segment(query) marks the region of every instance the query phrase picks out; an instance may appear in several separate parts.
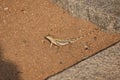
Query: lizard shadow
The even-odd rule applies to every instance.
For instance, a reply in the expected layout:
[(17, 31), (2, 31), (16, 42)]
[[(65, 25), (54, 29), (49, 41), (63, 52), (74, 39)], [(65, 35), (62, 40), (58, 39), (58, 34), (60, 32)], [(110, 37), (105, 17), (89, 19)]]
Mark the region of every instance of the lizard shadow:
[(20, 76), (20, 71), (18, 69), (17, 65), (14, 64), (10, 61), (4, 59), (2, 55), (3, 54), (3, 50), (0, 45), (0, 80), (21, 80), (22, 78)]

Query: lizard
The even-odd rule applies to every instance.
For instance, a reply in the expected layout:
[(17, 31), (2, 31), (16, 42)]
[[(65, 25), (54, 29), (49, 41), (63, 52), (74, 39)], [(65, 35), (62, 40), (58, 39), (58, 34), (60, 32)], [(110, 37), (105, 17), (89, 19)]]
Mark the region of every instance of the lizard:
[(66, 39), (59, 39), (54, 37), (50, 35), (46, 35), (48, 36), (45, 36), (45, 39), (49, 40), (51, 44), (50, 45), (51, 48), (53, 44), (57, 46), (62, 46), (72, 43), (76, 42), (78, 39), (83, 38), (81, 37), (74, 38)]
[[(50, 43), (50, 47), (52, 47), (52, 45), (56, 45), (58, 48), (59, 49), (60, 46), (62, 46), (73, 43), (80, 39), (85, 37), (93, 33), (95, 31), (93, 30), (94, 31), (91, 31), (84, 35), (78, 37), (67, 39), (62, 39), (56, 38), (53, 36), (49, 34), (46, 36), (44, 38), (50, 41), (51, 45)], [(95, 29), (95, 30), (99, 30), (100, 29)], [(58, 53), (58, 49), (57, 51)], [(86, 47), (86, 46), (85, 45), (85, 47)]]
[(51, 44), (50, 45), (51, 48), (53, 44), (59, 47), (60, 46), (62, 46), (73, 43), (82, 38), (86, 37), (86, 36), (91, 34), (95, 31), (90, 31), (92, 32), (88, 32), (87, 34), (74, 38), (66, 39), (62, 39), (56, 38), (49, 34), (46, 36), (45, 35), (45, 39), (49, 40)]

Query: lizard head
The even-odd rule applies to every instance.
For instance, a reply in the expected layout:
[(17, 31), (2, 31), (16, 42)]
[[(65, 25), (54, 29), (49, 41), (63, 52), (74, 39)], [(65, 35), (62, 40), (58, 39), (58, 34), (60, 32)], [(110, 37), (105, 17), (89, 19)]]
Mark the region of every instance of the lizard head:
[(49, 34), (45, 36), (45, 40), (46, 39), (50, 41), (54, 40), (53, 36)]

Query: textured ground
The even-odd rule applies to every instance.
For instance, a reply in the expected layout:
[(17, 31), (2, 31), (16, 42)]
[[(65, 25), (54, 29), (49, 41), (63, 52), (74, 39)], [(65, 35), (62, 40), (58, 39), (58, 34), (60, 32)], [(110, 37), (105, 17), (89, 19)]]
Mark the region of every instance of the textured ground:
[[(37, 1), (31, 0), (0, 0), (0, 80), (42, 80), (49, 76), (58, 72), (88, 56), (104, 48), (108, 45), (112, 44), (112, 41), (117, 40), (119, 35), (114, 36), (106, 33), (105, 34), (97, 29), (97, 27), (88, 21), (72, 17), (69, 14), (59, 7), (58, 7), (46, 0), (35, 0)], [(120, 54), (120, 43), (113, 48), (89, 58), (74, 66), (59, 74), (48, 79), (59, 80), (68, 80), (68, 78), (72, 80), (81, 80), (79, 79), (86, 80), (108, 80), (119, 79), (119, 72), (120, 58), (119, 60)], [(97, 7), (92, 7), (93, 5), (96, 6), (99, 2), (92, 3), (95, 1), (91, 0), (91, 4), (85, 7), (83, 6), (87, 5), (87, 0), (54, 0), (55, 3), (59, 4), (67, 10), (72, 13), (72, 15), (83, 18), (97, 24), (97, 25), (101, 24), (100, 27), (107, 31), (112, 30), (119, 33), (119, 24), (116, 17), (119, 17), (119, 15), (110, 16), (109, 14), (104, 16), (100, 10), (99, 17), (95, 14)], [(57, 46), (49, 47), (49, 43), (44, 37), (49, 34), (55, 34), (55, 36), (59, 36), (62, 38), (66, 38), (76, 36), (85, 36), (76, 42), (76, 44), (67, 45), (61, 48), (57, 55), (56, 52)], [(111, 17), (115, 17), (115, 21), (111, 21)], [(108, 4), (111, 5), (111, 1), (114, 2), (113, 0), (110, 0)], [(99, 19), (100, 14), (103, 20)], [(101, 0), (101, 3), (105, 4), (103, 0)], [(115, 5), (115, 9), (119, 10), (119, 8), (117, 9)], [(103, 24), (99, 23), (101, 20)], [(110, 10), (114, 10), (111, 7)], [(119, 2), (115, 4), (119, 4)], [(92, 6), (89, 8), (88, 6)]]
[(119, 24), (120, 20), (120, 0), (88, 0), (90, 1), (86, 0), (50, 0), (62, 7), (67, 10), (74, 16), (76, 16), (87, 20), (92, 22), (100, 27), (105, 31), (113, 32), (117, 32), (120, 33), (120, 22)]
[(120, 80), (120, 74), (119, 76), (120, 72), (120, 43), (117, 44), (101, 52), (96, 55), (89, 58), (90, 59), (85, 60), (74, 66), (60, 73), (55, 75), (56, 76), (53, 76), (47, 80)]
[[(120, 80), (120, 47), (120, 43), (117, 43), (117, 44), (103, 51), (98, 53), (97, 55), (93, 56), (88, 59), (83, 61), (76, 65), (60, 73), (55, 75), (48, 79), (49, 80)], [(119, 12), (120, 14), (120, 1), (118, 0), (108, 0), (110, 1), (104, 0), (91, 0), (91, 3), (86, 6), (88, 6), (95, 8), (100, 10), (99, 13), (99, 18), (93, 18), (92, 16), (90, 21), (92, 21), (96, 24), (100, 25), (103, 29), (107, 29), (111, 28), (110, 32), (111, 31), (117, 30), (117, 32), (120, 32), (120, 27), (119, 23), (117, 23), (112, 24), (113, 28), (112, 28), (109, 26), (106, 25), (110, 25), (109, 21), (112, 21), (111, 17), (115, 14), (114, 16), (114, 20), (116, 20), (116, 22), (118, 22), (120, 20), (119, 16), (120, 18)], [(80, 6), (85, 6), (85, 4), (82, 4), (85, 3), (89, 3), (89, 1), (87, 2), (85, 2), (87, 0), (52, 0), (60, 6), (67, 10), (73, 15), (79, 17), (85, 18), (85, 19), (89, 20), (85, 13), (88, 13), (84, 11), (82, 12), (81, 10), (84, 10), (85, 7), (84, 7), (81, 9)], [(103, 16), (108, 16), (109, 19), (104, 19), (105, 17)], [(96, 11), (90, 13), (93, 13), (89, 15), (95, 14)], [(102, 20), (100, 22), (100, 18), (101, 16)], [(118, 25), (119, 26), (114, 26), (116, 25)], [(83, 2), (83, 3), (81, 3), (79, 2)], [(102, 12), (103, 14), (101, 14)], [(107, 14), (105, 14), (106, 12)], [(105, 15), (103, 15), (104, 13)], [(96, 7), (93, 7), (94, 6)], [(100, 7), (101, 6), (103, 7)], [(101, 26), (102, 25), (104, 26)]]

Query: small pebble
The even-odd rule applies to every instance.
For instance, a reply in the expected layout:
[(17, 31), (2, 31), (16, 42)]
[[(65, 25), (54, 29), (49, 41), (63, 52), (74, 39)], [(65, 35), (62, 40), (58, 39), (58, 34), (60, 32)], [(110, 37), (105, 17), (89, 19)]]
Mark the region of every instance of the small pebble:
[(7, 7), (5, 7), (4, 10), (6, 11), (10, 8)]
[(86, 45), (84, 46), (86, 51), (87, 50), (90, 48)]

